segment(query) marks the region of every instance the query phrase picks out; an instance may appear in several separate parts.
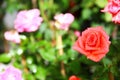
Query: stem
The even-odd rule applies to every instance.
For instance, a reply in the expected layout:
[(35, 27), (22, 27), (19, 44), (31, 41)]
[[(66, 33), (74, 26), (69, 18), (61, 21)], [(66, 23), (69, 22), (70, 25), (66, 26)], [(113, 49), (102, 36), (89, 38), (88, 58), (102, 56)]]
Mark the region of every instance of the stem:
[[(52, 28), (50, 22), (48, 18), (48, 15), (44, 12), (47, 10), (44, 10), (44, 0), (39, 0), (39, 6), (41, 13), (41, 15), (43, 19), (48, 25), (51, 30)], [(50, 1), (50, 5), (54, 4), (53, 3), (53, 1)]]
[(54, 0), (49, 0), (50, 7), (52, 7), (54, 4)]
[(32, 0), (32, 4), (33, 8), (37, 8), (37, 3), (36, 5), (37, 0)]
[(114, 80), (114, 77), (112, 73), (110, 71), (108, 74), (109, 80)]
[(115, 39), (117, 38), (118, 26), (115, 26), (115, 27), (112, 34), (112, 38)]
[(62, 45), (63, 47), (62, 42), (62, 37), (63, 36), (59, 35), (57, 37), (58, 42), (59, 54), (62, 55), (63, 55), (63, 50)]
[(22, 55), (22, 64), (24, 67), (24, 72), (27, 73), (29, 72), (26, 66), (26, 61), (24, 57)]
[(41, 14), (43, 18), (44, 21), (45, 19), (45, 23), (46, 21), (49, 25), (49, 21), (44, 11), (44, 1), (43, 0), (39, 0), (39, 6), (41, 13)]
[(92, 79), (95, 80), (97, 80), (97, 78)]
[(52, 46), (54, 47), (56, 44), (55, 35), (56, 37), (56, 30), (54, 24), (54, 22), (52, 20), (50, 23), (50, 28), (53, 33), (52, 38)]
[(9, 45), (7, 40), (4, 40), (4, 49), (5, 53), (8, 53), (9, 51)]
[[(114, 80), (114, 76), (111, 71), (112, 64), (108, 64), (107, 66), (109, 70), (108, 73), (108, 80)], [(102, 60), (102, 62), (105, 68), (104, 61), (105, 60)]]
[(31, 43), (35, 43), (35, 40), (32, 32), (30, 35), (30, 41)]
[[(59, 55), (62, 56), (64, 52), (63, 50), (62, 37), (61, 35), (57, 35), (57, 46), (59, 49)], [(66, 76), (64, 65), (64, 62), (62, 60), (61, 65), (61, 74), (64, 76)]]

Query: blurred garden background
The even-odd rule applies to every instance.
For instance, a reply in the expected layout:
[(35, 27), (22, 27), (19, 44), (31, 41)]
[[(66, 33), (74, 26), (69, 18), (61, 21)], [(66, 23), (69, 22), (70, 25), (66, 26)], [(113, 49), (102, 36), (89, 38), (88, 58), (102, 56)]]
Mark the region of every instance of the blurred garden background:
[[(120, 44), (120, 40), (119, 25), (114, 23), (111, 21), (112, 17), (109, 13), (102, 13), (101, 10), (106, 6), (107, 2), (107, 0), (0, 0), (0, 69), (7, 67), (8, 65), (12, 65), (22, 71), (22, 74), (23, 80), (69, 80), (70, 76), (74, 75), (80, 78), (80, 80), (120, 80)], [(98, 26), (102, 26), (103, 28), (110, 37), (111, 44), (110, 47), (109, 51), (103, 59), (99, 62), (95, 62), (88, 59), (84, 56), (82, 55), (78, 52), (72, 49), (72, 47), (75, 42), (82, 32), (83, 31), (89, 27), (95, 27)], [(39, 10), (40, 11), (40, 15), (43, 20), (40, 25), (39, 29), (33, 32), (24, 32), (20, 33), (19, 32), (21, 41), (20, 43), (16, 43), (9, 41), (5, 39), (4, 34), (6, 31), (15, 30), (14, 27), (14, 22), (19, 11), (25, 10), (29, 10), (34, 9), (34, 8)], [(71, 13), (74, 17), (74, 21), (69, 25), (69, 29), (67, 30), (60, 30), (55, 27), (55, 21), (54, 16), (61, 13), (65, 14), (66, 13)], [(78, 34), (75, 33), (77, 30)]]

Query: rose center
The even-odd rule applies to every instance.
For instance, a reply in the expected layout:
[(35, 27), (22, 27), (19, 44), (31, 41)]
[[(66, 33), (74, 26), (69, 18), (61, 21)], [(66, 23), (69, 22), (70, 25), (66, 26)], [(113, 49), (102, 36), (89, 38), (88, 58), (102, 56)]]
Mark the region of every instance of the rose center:
[(91, 33), (91, 35), (90, 33), (86, 41), (86, 44), (90, 46), (95, 46), (97, 39), (97, 37), (95, 33)]

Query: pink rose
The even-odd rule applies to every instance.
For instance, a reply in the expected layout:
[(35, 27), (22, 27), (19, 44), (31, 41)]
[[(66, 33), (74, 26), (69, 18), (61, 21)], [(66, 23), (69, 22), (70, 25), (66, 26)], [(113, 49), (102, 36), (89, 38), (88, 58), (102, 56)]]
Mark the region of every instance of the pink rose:
[(17, 31), (13, 30), (9, 31), (6, 31), (4, 34), (4, 36), (6, 40), (11, 41), (15, 43), (20, 43), (21, 42), (20, 37)]
[[(102, 10), (100, 11), (104, 12), (108, 12), (112, 14), (112, 15), (117, 13), (120, 9), (120, 5), (116, 4), (116, 2), (112, 0), (111, 1), (109, 0), (109, 1), (106, 7)], [(118, 2), (119, 4), (120, 2), (120, 1)]]
[(116, 23), (120, 23), (119, 15), (120, 13), (120, 0), (108, 0), (108, 3), (106, 7), (102, 10), (100, 11), (105, 12), (109, 12), (112, 16), (112, 21)]
[(80, 36), (80, 32), (76, 30), (75, 33), (74, 31), (75, 36), (79, 37)]
[(37, 9), (33, 9), (31, 10), (27, 10), (29, 11), (25, 10), (21, 11), (17, 14), (17, 17), (14, 23), (15, 23), (15, 29), (19, 32), (33, 32), (37, 30), (38, 30), (40, 25), (43, 20), (39, 15), (40, 15), (40, 11)]
[(120, 6), (120, 0), (108, 0), (110, 3), (110, 1), (114, 3), (119, 6)]
[(69, 77), (69, 80), (81, 80), (81, 79), (77, 77), (74, 75), (73, 75)]
[(64, 14), (60, 14), (55, 16), (54, 19), (56, 20), (55, 25), (58, 29), (67, 30), (68, 30), (68, 29), (70, 25), (74, 20), (74, 16), (72, 14), (68, 13)]
[(7, 68), (4, 72), (0, 74), (0, 80), (22, 80), (22, 76), (21, 71), (11, 66)]
[(77, 41), (76, 41), (73, 47), (73, 49), (77, 51), (86, 56), (87, 56), (87, 58), (92, 60), (96, 62), (100, 61), (108, 52), (109, 50), (110, 40), (109, 42), (109, 37), (104, 31), (102, 28), (103, 27), (97, 27), (95, 28), (88, 28), (87, 30), (83, 31), (81, 37), (80, 35)]
[(112, 20), (113, 22), (118, 23), (120, 24), (120, 10), (117, 14), (113, 15)]

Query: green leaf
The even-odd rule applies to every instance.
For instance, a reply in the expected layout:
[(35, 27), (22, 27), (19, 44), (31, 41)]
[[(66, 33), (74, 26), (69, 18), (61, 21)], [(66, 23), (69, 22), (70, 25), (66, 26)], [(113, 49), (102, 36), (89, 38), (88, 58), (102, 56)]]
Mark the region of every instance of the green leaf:
[(72, 61), (73, 60), (76, 58), (77, 58), (78, 54), (75, 50), (71, 49), (68, 51), (68, 55)]
[(98, 7), (102, 8), (107, 4), (107, 0), (96, 0), (95, 3)]
[(0, 57), (0, 62), (1, 62), (5, 63), (10, 62), (11, 58), (11, 56), (5, 53), (3, 54), (1, 54)]
[(114, 27), (112, 26), (108, 26), (104, 27), (105, 32), (109, 35), (111, 35), (112, 31)]
[(112, 15), (108, 13), (105, 13), (105, 19), (108, 23), (109, 22), (112, 20)]
[(54, 50), (51, 49), (47, 51), (43, 49), (39, 50), (39, 52), (43, 59), (49, 61), (53, 61), (57, 58), (55, 58)]
[(42, 35), (46, 30), (47, 28), (47, 24), (44, 22), (43, 22), (40, 27), (39, 30), (39, 31)]
[(67, 63), (68, 59), (68, 58), (67, 54), (64, 54), (58, 57), (59, 62), (60, 61), (64, 61), (64, 63)]
[(27, 57), (27, 61), (26, 59), (27, 64), (32, 64), (33, 62), (33, 58), (31, 57)]
[(42, 67), (38, 67), (37, 69), (37, 73), (35, 75), (37, 79), (42, 80), (47, 80), (45, 79), (47, 75), (47, 70), (46, 69)]
[(79, 21), (77, 20), (73, 20), (75, 21), (71, 24), (71, 28), (79, 30), (78, 29), (80, 28)]
[(112, 63), (110, 59), (106, 58), (103, 58), (102, 61), (104, 65), (105, 68), (109, 68), (109, 67)]
[(53, 36), (53, 32), (49, 29), (46, 29), (45, 35), (44, 36), (46, 40), (51, 40)]
[(74, 61), (72, 61), (69, 65), (70, 71), (71, 69), (73, 73), (77, 74), (81, 71), (82, 67), (80, 66), (80, 62), (76, 60)]
[(32, 74), (28, 73), (23, 73), (23, 76), (25, 80), (35, 80), (34, 76)]
[(91, 10), (88, 8), (84, 8), (86, 9), (83, 9), (82, 13), (82, 17), (83, 19), (87, 19), (91, 17)]
[(92, 7), (94, 4), (95, 0), (82, 0), (81, 6), (84, 8)]
[(31, 72), (36, 73), (37, 71), (37, 66), (34, 64), (32, 64), (28, 66)]

